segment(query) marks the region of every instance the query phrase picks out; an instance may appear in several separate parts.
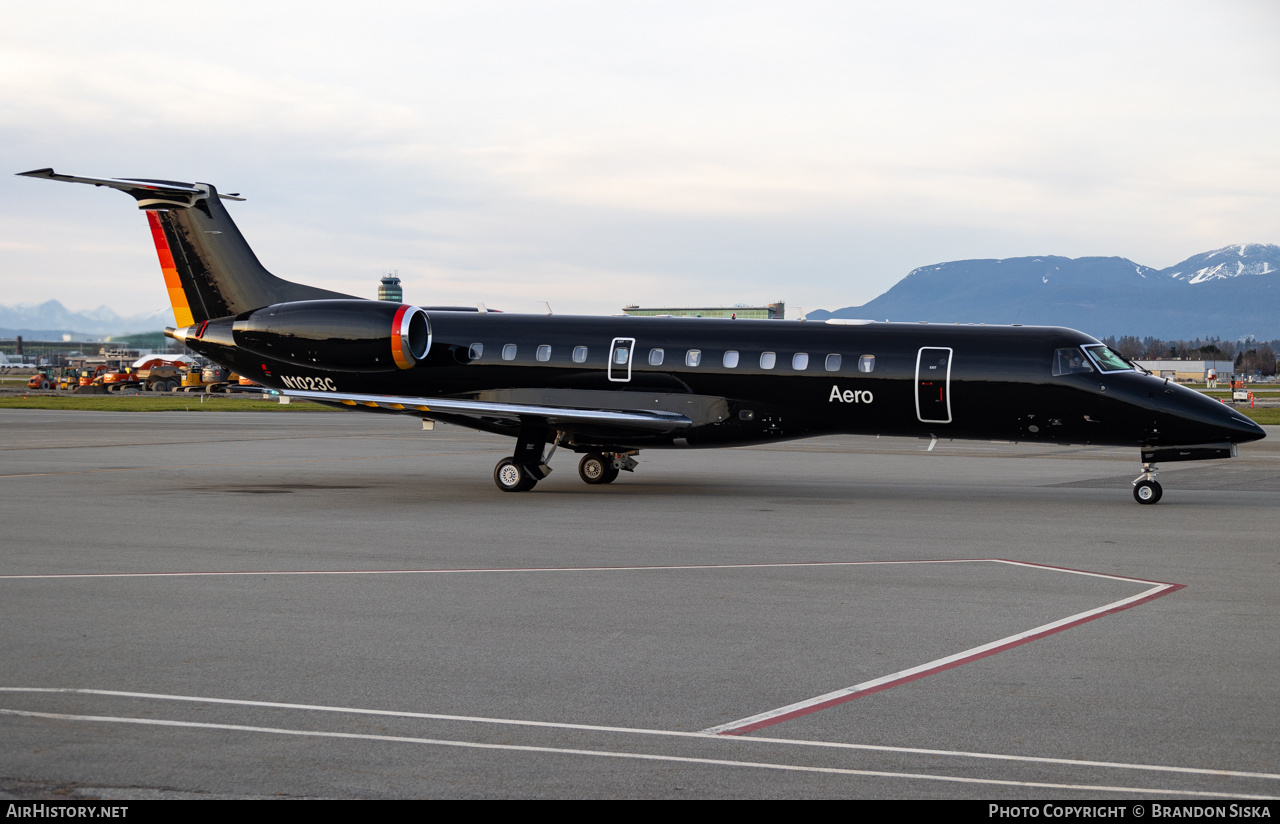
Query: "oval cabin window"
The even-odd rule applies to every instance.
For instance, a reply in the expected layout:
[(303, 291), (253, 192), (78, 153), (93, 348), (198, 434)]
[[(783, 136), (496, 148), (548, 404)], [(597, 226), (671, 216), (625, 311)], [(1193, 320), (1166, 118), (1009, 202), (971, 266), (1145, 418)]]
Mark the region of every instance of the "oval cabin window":
[(578, 346), (573, 349), (572, 360), (576, 363), (583, 363), (587, 360), (588, 350), (586, 346)]
[(797, 353), (793, 356), (792, 365), (793, 370), (798, 371), (803, 371), (807, 369), (809, 360), (809, 355), (806, 353)]
[(760, 357), (760, 367), (767, 370), (775, 368), (776, 363), (776, 353), (772, 352), (763, 352)]
[(739, 361), (739, 352), (731, 350), (725, 352), (723, 358), (723, 364), (725, 368), (737, 368)]
[(517, 351), (517, 344), (507, 344), (503, 346), (501, 357), (503, 360), (510, 361), (515, 359)]

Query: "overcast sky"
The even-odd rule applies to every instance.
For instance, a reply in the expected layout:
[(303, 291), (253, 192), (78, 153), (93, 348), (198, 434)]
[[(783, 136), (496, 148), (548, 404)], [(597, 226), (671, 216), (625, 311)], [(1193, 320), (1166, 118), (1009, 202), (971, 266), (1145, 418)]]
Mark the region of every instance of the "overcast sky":
[[(1122, 256), (1157, 268), (1232, 242), (1280, 243), (1280, 5), (1276, 0), (1191, 2), (672, 2), (159, 3), (59, 2), (5, 4), (0, 36), (0, 153), (12, 173), (48, 166), (69, 174), (204, 181), (249, 198), (229, 209), (264, 264), (279, 276), (372, 297), (382, 273), (398, 269), (408, 303), (484, 303), (514, 311), (614, 313), (624, 304), (689, 305), (787, 301), (790, 310), (863, 304), (916, 267), (948, 260), (1046, 254)], [(77, 311), (106, 305), (126, 315), (168, 304), (144, 218), (123, 193), (0, 175), (0, 304), (58, 299)]]

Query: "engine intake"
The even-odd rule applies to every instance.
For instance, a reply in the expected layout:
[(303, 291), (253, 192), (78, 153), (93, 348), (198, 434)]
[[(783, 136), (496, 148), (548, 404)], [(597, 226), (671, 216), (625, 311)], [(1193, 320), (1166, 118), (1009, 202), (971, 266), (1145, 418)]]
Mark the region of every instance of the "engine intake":
[(272, 359), (314, 368), (348, 371), (391, 371), (411, 368), (426, 357), (431, 348), (431, 331), (427, 314), (418, 307), (379, 301), (355, 300), (318, 300), (276, 304), (238, 316), (232, 325), (235, 347)]

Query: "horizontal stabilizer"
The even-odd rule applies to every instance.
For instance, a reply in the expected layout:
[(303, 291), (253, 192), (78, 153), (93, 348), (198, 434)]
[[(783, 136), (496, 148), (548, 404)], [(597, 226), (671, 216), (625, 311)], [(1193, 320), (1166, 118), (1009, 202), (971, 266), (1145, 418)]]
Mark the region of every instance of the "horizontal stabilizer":
[[(67, 182), (109, 187), (123, 191), (134, 197), (142, 208), (160, 206), (191, 207), (197, 199), (210, 195), (210, 187), (206, 184), (197, 184), (163, 180), (141, 179), (109, 179), (58, 174), (51, 167), (22, 173), (17, 175)], [(245, 199), (234, 194), (218, 194), (223, 199), (241, 201)]]
[(280, 390), (281, 395), (306, 400), (383, 409), (443, 419), (460, 418), (476, 420), (503, 421), (515, 424), (537, 422), (553, 429), (622, 432), (637, 434), (664, 434), (680, 431), (692, 425), (692, 421), (684, 415), (665, 411), (588, 409), (522, 404), (499, 403), (458, 399), (412, 397), (302, 390)]

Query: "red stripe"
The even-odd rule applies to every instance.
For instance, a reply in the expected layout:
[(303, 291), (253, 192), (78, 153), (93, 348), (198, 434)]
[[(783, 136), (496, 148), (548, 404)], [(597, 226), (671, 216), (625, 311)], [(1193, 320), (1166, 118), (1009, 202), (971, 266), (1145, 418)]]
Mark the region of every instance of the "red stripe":
[[(1120, 611), (1126, 610), (1176, 591), (1187, 585), (1169, 583), (1168, 588), (1129, 603), (1047, 630), (1026, 637), (934, 668), (864, 690), (731, 730), (719, 734), (724, 735), (740, 735), (810, 714), (907, 683), (915, 681), (1031, 642)], [(1072, 570), (1060, 567), (1047, 567), (1053, 569)], [(1037, 564), (1029, 564), (1033, 566), (1048, 566)]]
[(172, 254), (158, 217), (154, 211), (148, 210), (146, 213), (154, 242), (162, 268), (176, 268)]

